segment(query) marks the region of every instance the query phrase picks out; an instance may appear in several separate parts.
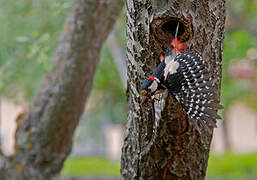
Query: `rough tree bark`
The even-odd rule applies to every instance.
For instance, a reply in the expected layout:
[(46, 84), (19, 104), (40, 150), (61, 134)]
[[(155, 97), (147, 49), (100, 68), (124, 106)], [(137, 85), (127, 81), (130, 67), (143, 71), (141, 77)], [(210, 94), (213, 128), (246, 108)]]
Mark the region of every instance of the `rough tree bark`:
[(54, 67), (52, 71), (48, 73), (36, 98), (30, 112), (18, 121), (18, 127), (16, 133), (15, 155), (8, 157), (0, 156), (0, 180), (48, 180), (53, 179), (55, 175), (59, 173), (62, 167), (64, 161), (71, 151), (73, 134), (84, 108), (85, 103), (91, 89), (94, 75), (98, 61), (101, 48), (121, 11), (124, 3), (123, 0), (74, 0), (71, 10), (64, 25), (60, 43), (57, 49), (54, 59)]
[(128, 108), (128, 113), (125, 140), (122, 152), (121, 173), (121, 179), (172, 179), (176, 180), (181, 179), (191, 180), (202, 179), (205, 177), (212, 134), (208, 134), (204, 131), (200, 134), (193, 128), (191, 123), (187, 121), (186, 117), (180, 105), (169, 95), (163, 94), (158, 97), (160, 100), (148, 105), (144, 110), (140, 106), (142, 99), (139, 93), (139, 89), (142, 82), (157, 65), (159, 62), (159, 56), (164, 54), (170, 40), (171, 35), (176, 28), (178, 21), (180, 24), (178, 35), (185, 43), (187, 51), (192, 51), (200, 53), (216, 81), (215, 86), (217, 93), (216, 99), (219, 99), (219, 94), (220, 86), (225, 16), (225, 0), (210, 1), (194, 0), (186, 0), (182, 1), (176, 0), (159, 1), (149, 0), (127, 0), (127, 49), (128, 71), (128, 90), (127, 94)]

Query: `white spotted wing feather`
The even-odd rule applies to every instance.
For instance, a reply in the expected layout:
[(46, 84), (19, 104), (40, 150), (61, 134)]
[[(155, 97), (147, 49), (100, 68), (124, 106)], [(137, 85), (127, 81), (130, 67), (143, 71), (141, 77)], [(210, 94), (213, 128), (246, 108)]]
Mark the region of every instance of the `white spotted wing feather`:
[[(214, 84), (209, 72), (206, 67), (203, 63), (201, 58), (199, 54), (187, 52), (183, 52), (183, 53), (177, 56), (174, 61), (179, 62), (179, 67), (174, 75), (171, 73), (167, 75), (166, 85), (170, 87), (169, 92), (176, 96), (179, 101), (182, 105), (190, 120), (200, 133), (200, 127), (204, 127), (207, 131), (211, 132), (211, 127), (216, 127), (216, 119), (221, 119), (221, 117), (217, 114), (217, 110), (223, 108), (216, 99), (216, 88), (214, 88)], [(170, 84), (173, 84), (176, 83), (180, 86), (176, 91), (173, 90), (178, 87), (174, 87)]]

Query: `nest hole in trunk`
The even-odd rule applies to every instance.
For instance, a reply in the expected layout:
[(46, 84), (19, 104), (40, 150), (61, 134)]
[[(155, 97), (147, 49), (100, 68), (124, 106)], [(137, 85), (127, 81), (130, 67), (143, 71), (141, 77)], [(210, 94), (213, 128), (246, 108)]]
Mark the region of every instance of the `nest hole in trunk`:
[(169, 36), (174, 37), (176, 36), (177, 27), (178, 27), (177, 38), (180, 39), (181, 39), (181, 38), (185, 32), (185, 29), (184, 24), (176, 20), (171, 20), (166, 22), (161, 26), (163, 27), (161, 27), (165, 34), (169, 34)]

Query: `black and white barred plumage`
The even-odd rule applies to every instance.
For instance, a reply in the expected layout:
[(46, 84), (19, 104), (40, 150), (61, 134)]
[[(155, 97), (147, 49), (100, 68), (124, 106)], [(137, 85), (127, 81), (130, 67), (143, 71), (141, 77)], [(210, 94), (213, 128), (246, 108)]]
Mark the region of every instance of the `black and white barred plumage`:
[(217, 110), (223, 108), (216, 99), (216, 94), (214, 86), (214, 81), (211, 75), (206, 66), (203, 62), (201, 57), (198, 53), (186, 52), (175, 52), (171, 53), (167, 53), (165, 57), (149, 78), (145, 80), (141, 87), (141, 94), (146, 95), (153, 95), (157, 93), (161, 90), (165, 89), (180, 102), (187, 115), (189, 120), (193, 123), (194, 127), (200, 132), (200, 127), (204, 127), (208, 132), (211, 132), (210, 127), (216, 127), (216, 119), (221, 119), (221, 117), (217, 114)]
[(197, 53), (187, 52), (183, 52), (175, 57), (174, 59), (169, 62), (164, 70), (167, 74), (164, 73), (164, 85), (168, 90), (181, 104), (187, 114), (189, 119), (194, 125), (199, 132), (200, 130), (199, 126), (203, 127), (210, 132), (210, 127), (216, 127), (216, 119), (221, 119), (221, 117), (217, 114), (217, 110), (223, 108), (216, 99), (216, 94), (213, 79), (210, 74), (202, 60), (201, 56)]

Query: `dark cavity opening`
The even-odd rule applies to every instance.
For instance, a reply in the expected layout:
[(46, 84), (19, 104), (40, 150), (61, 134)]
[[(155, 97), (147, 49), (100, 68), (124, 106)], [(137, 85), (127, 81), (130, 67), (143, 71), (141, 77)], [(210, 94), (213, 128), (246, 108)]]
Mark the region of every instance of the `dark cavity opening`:
[(179, 22), (179, 26), (177, 36), (179, 40), (180, 38), (183, 34), (184, 34), (185, 30), (184, 24), (176, 20), (171, 20), (166, 22), (162, 25), (162, 29), (164, 32), (172, 35), (172, 37), (175, 37), (176, 31), (176, 29)]

